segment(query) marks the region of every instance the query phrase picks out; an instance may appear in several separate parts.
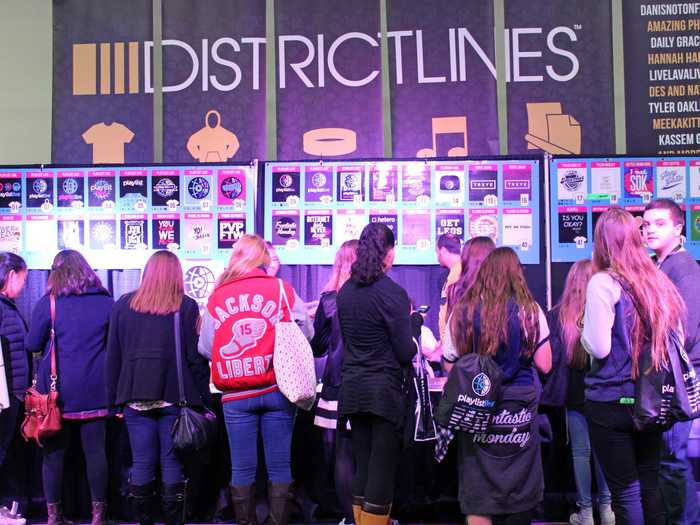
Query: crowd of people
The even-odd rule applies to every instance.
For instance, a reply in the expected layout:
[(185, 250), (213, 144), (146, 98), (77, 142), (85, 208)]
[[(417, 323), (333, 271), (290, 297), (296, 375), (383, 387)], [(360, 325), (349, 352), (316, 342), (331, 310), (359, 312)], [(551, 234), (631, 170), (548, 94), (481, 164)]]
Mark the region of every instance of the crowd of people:
[[(68, 446), (81, 444), (92, 503), (92, 525), (107, 523), (108, 420), (126, 424), (131, 452), (128, 490), (135, 520), (146, 525), (161, 517), (166, 525), (185, 523), (187, 481), (183, 455), (174, 445), (171, 431), (184, 401), (190, 407), (222, 406), (220, 422), (228, 439), (231, 469), (227, 491), (238, 525), (257, 525), (256, 490), (260, 442), (267, 476), (268, 525), (287, 525), (294, 496), (291, 453), (297, 408), (278, 389), (273, 358), (278, 321), (294, 321), (306, 337), (316, 358), (324, 358), (313, 415), (345, 525), (387, 525), (390, 521), (402, 451), (407, 445), (405, 428), (415, 417), (411, 379), (425, 358), (434, 361), (430, 375), (447, 375), (462, 357), (473, 353), (490, 357), (500, 370), (501, 382), (497, 405), (487, 434), (458, 433), (454, 442), (459, 505), (468, 525), (529, 523), (545, 489), (540, 434), (540, 404), (564, 407), (577, 495), (577, 508), (569, 518), (570, 524), (593, 525), (595, 501), (599, 523), (627, 525), (700, 522), (695, 483), (686, 453), (692, 422), (678, 422), (668, 431), (639, 432), (632, 423), (635, 387), (644, 353), (656, 364), (667, 361), (666, 335), (676, 330), (684, 336), (685, 348), (695, 367), (700, 366), (700, 267), (683, 248), (684, 213), (674, 201), (660, 199), (647, 204), (642, 223), (617, 206), (602, 214), (595, 228), (593, 258), (572, 265), (559, 303), (546, 313), (532, 296), (516, 253), (482, 236), (463, 242), (450, 234), (437, 239), (438, 261), (450, 271), (440, 297), (439, 342), (420, 348), (423, 319), (405, 290), (390, 278), (395, 242), (393, 231), (381, 224), (367, 224), (358, 240), (345, 242), (337, 251), (332, 274), (312, 312), (289, 283), (275, 277), (279, 263), (272, 247), (257, 235), (244, 235), (232, 248), (230, 259), (203, 311), (184, 293), (182, 268), (176, 255), (168, 251), (155, 251), (145, 266), (139, 288), (114, 300), (79, 251), (61, 250), (54, 259), (44, 296), (35, 305), (29, 326), (15, 304), (27, 277), (27, 265), (17, 254), (0, 253), (0, 340), (3, 352), (7, 401), (0, 415), (0, 468), (24, 418), (23, 397), (31, 383), (43, 394), (56, 383), (62, 412), (62, 430), (42, 443), (42, 480), (49, 525), (69, 525), (61, 506)], [(0, 524), (25, 525), (15, 506), (0, 507)], [(51, 373), (51, 338), (56, 337), (56, 374)], [(176, 351), (185, 365), (179, 379)]]

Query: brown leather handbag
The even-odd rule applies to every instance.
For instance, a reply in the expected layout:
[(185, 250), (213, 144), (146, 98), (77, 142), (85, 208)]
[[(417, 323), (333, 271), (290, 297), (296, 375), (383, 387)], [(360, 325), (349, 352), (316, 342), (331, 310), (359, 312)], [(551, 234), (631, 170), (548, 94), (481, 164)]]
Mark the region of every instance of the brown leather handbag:
[(58, 403), (57, 383), (58, 379), (56, 361), (55, 338), (55, 297), (51, 294), (50, 299), (51, 322), (50, 339), (50, 357), (51, 361), (50, 388), (47, 394), (41, 394), (37, 388), (37, 375), (35, 374), (31, 386), (26, 390), (24, 403), (25, 407), (25, 417), (21, 427), (22, 436), (28, 441), (33, 438), (41, 448), (42, 440), (58, 433), (61, 429), (61, 413)]

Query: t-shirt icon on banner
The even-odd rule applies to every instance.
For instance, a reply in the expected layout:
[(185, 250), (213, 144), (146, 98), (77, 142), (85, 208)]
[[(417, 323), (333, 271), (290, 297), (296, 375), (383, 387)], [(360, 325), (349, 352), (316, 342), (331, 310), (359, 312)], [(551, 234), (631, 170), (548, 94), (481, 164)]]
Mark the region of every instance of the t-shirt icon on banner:
[(579, 237), (575, 237), (574, 241), (577, 249), (581, 249), (585, 248), (587, 242), (587, 238), (582, 236), (577, 236)]

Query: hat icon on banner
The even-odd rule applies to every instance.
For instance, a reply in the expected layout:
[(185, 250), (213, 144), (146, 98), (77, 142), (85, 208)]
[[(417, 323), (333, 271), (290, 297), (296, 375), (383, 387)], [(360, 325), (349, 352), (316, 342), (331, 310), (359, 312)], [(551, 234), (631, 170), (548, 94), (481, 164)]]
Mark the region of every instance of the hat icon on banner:
[[(200, 162), (223, 162), (233, 157), (239, 149), (240, 143), (235, 133), (221, 126), (221, 116), (219, 112), (215, 110), (211, 110), (206, 113), (204, 121), (204, 127), (194, 133), (189, 139), (186, 147), (191, 156)], [(216, 125), (210, 126), (210, 117), (215, 117)]]
[(551, 154), (581, 154), (581, 127), (578, 121), (570, 115), (563, 114), (561, 103), (527, 103), (528, 123), (528, 132), (525, 136), (529, 149), (540, 149)]

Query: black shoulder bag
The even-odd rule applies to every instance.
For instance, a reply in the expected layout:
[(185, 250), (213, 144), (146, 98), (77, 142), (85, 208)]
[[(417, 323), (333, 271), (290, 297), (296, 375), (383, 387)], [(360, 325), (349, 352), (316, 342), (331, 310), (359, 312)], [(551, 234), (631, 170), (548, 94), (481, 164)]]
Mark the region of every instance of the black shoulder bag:
[(174, 447), (180, 451), (193, 450), (200, 450), (213, 441), (217, 433), (217, 422), (216, 415), (205, 407), (191, 407), (187, 405), (184, 389), (180, 326), (180, 312), (175, 312), (174, 316), (176, 359), (178, 380), (180, 412), (172, 427), (171, 432)]

